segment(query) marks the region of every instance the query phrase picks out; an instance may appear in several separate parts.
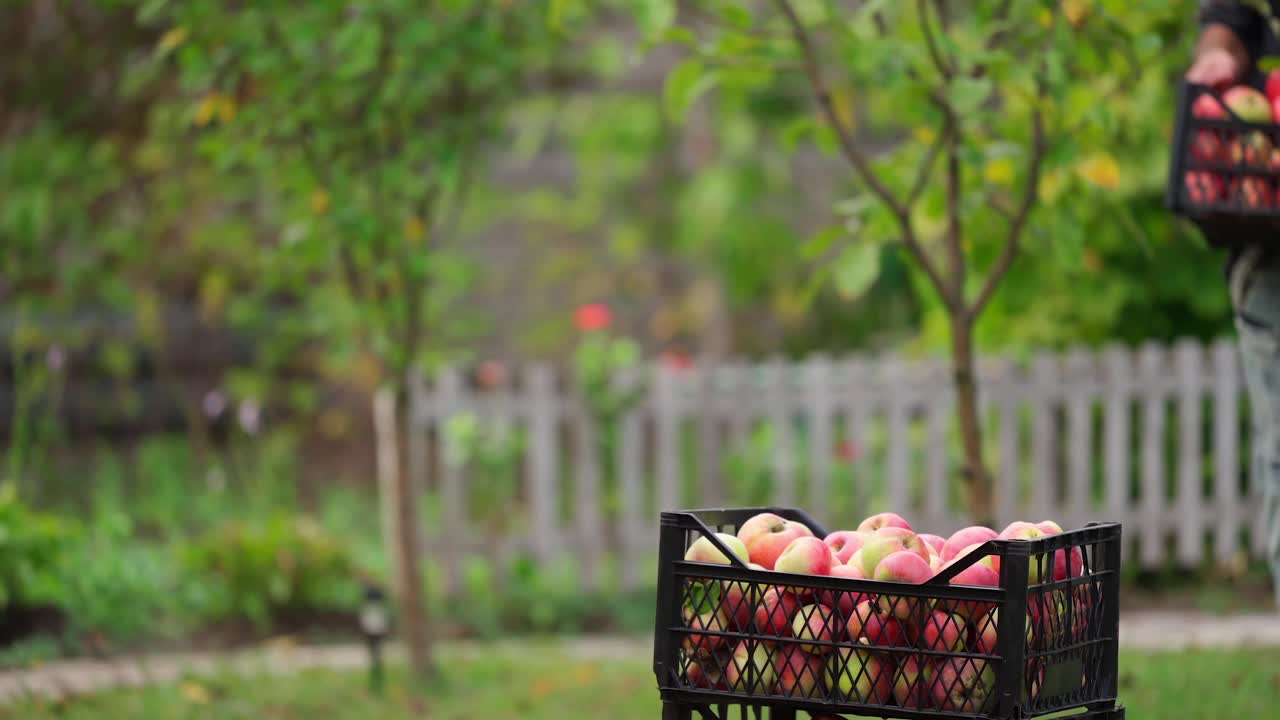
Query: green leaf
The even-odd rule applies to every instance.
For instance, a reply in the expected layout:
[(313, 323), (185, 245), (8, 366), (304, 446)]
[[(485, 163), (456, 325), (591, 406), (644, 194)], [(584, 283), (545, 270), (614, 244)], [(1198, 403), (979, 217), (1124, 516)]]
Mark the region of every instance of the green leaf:
[(638, 24), (647, 37), (658, 37), (674, 24), (676, 16), (676, 9), (674, 0), (646, 0), (640, 4), (638, 15)]
[(675, 121), (681, 121), (698, 96), (710, 89), (716, 82), (715, 73), (709, 72), (700, 60), (693, 58), (688, 58), (675, 67), (666, 78), (664, 89), (664, 107), (670, 118)]
[(685, 45), (691, 48), (697, 47), (698, 39), (695, 33), (689, 29), (684, 27), (670, 27), (658, 37), (658, 41)]
[(818, 258), (829, 252), (834, 243), (846, 234), (845, 228), (839, 225), (832, 225), (817, 232), (802, 245), (801, 254), (804, 259), (811, 260)]
[(993, 90), (993, 83), (989, 77), (976, 78), (966, 77), (959, 77), (954, 80), (947, 91), (948, 99), (959, 115), (964, 116), (977, 110), (990, 96)]
[(731, 0), (720, 4), (716, 11), (720, 18), (730, 25), (736, 27), (744, 29), (749, 28), (753, 25), (754, 19), (750, 11), (741, 4), (739, 0)]
[(834, 282), (837, 292), (846, 299), (856, 299), (868, 290), (879, 275), (881, 250), (880, 246), (872, 242), (863, 241), (854, 244), (844, 251), (836, 263), (834, 271)]
[(1258, 61), (1258, 67), (1264, 72), (1270, 72), (1274, 70), (1280, 69), (1280, 56), (1263, 56)]

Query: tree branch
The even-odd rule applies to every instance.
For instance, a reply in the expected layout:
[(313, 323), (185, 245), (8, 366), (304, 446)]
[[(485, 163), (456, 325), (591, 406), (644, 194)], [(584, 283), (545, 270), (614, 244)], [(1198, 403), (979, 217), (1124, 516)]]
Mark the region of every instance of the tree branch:
[(905, 206), (909, 211), (916, 203), (926, 187), (934, 164), (943, 144), (946, 140), (946, 136), (951, 132), (951, 124), (944, 125), (943, 131), (934, 141), (926, 153), (917, 171), (916, 178), (905, 202)]
[(943, 278), (916, 238), (911, 222), (908, 208), (903, 205), (875, 173), (866, 157), (858, 147), (848, 128), (842, 124), (823, 76), (816, 48), (803, 23), (788, 0), (775, 0), (775, 4), (791, 26), (793, 37), (803, 52), (806, 72), (823, 113), (836, 134), (843, 154), (854, 167), (859, 177), (871, 190), (876, 197), (888, 207), (898, 221), (902, 231), (902, 241), (917, 259), (944, 301), (950, 305), (962, 299), (953, 296)]
[(917, 10), (920, 20), (927, 49), (935, 67), (945, 81), (949, 81), (953, 75), (954, 70), (944, 57), (937, 43), (929, 16), (929, 0), (917, 0)]
[(959, 158), (958, 132), (948, 132), (946, 144), (946, 206), (947, 225), (944, 237), (949, 259), (950, 280), (952, 289), (956, 296), (962, 300), (957, 306), (962, 309), (967, 270), (966, 258), (962, 244), (961, 211), (961, 176)]
[(1042, 112), (1038, 107), (1032, 112), (1033, 138), (1027, 170), (1027, 182), (1024, 194), (1019, 205), (1009, 218), (1010, 223), (1004, 246), (1000, 256), (992, 268), (970, 310), (972, 316), (977, 317), (989, 302), (1000, 282), (1009, 270), (1021, 247), (1021, 237), (1031, 210), (1037, 198), (1042, 160), (1047, 149)]

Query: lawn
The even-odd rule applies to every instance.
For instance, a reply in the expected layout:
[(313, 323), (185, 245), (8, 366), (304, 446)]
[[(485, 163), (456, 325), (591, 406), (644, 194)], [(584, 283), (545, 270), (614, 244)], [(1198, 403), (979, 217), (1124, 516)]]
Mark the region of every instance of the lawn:
[[(505, 652), (491, 659), (471, 659), (445, 664), (440, 685), (409, 694), (400, 675), (390, 677), (390, 690), (381, 698), (369, 694), (363, 675), (319, 670), (263, 681), (229, 675), (195, 678), (174, 685), (109, 692), (64, 703), (32, 702), (0, 710), (0, 717), (28, 720), (112, 720), (128, 718), (142, 720), (328, 720), (396, 720), (427, 717), (437, 720), (520, 718), (526, 720), (568, 720), (574, 718), (609, 718), (613, 720), (656, 720), (661, 712), (646, 659), (576, 662), (553, 648), (533, 647), (524, 661)], [(1280, 704), (1280, 648), (1261, 651), (1199, 651), (1159, 654), (1125, 653), (1122, 659), (1121, 696), (1131, 720), (1211, 720), (1273, 717)]]

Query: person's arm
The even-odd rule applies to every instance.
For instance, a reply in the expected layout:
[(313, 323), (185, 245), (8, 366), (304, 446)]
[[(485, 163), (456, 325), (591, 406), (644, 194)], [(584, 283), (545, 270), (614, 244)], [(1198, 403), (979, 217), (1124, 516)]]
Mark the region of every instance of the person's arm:
[(1199, 18), (1202, 31), (1195, 50), (1194, 59), (1185, 77), (1190, 82), (1219, 87), (1236, 82), (1248, 71), (1262, 51), (1265, 35), (1265, 18), (1253, 7), (1230, 0), (1202, 0)]

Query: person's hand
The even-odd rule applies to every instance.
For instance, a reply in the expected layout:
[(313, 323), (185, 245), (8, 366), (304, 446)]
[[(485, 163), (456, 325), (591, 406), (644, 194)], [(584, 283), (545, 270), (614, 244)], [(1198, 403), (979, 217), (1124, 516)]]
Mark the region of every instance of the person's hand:
[(1198, 56), (1186, 74), (1186, 80), (1191, 83), (1199, 84), (1217, 88), (1232, 84), (1242, 75), (1242, 69), (1236, 56), (1226, 49), (1220, 48), (1208, 48)]

